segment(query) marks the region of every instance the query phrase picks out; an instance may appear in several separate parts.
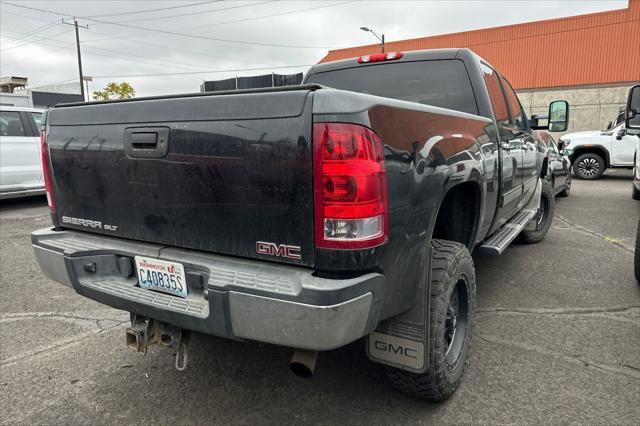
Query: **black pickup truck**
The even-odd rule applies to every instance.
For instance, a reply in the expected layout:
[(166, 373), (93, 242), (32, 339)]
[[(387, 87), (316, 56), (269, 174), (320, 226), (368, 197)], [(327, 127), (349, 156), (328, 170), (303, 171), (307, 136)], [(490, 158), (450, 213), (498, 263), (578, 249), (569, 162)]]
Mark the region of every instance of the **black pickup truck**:
[(318, 351), (327, 351), (366, 337), (366, 351), (371, 360), (384, 364), (391, 383), (403, 392), (432, 400), (444, 400), (454, 392), (467, 364), (477, 289), (471, 251), (499, 254), (518, 236), (525, 242), (539, 242), (550, 228), (554, 207), (553, 191), (543, 177), (547, 171), (546, 147), (530, 129), (545, 128), (561, 132), (566, 126), (569, 106), (563, 100), (551, 103), (547, 127), (528, 119), (506, 78), (468, 49), (437, 50), (378, 54), (312, 66), (300, 87), (195, 94), (55, 106), (46, 115), (42, 141), (42, 156), (53, 226), (32, 233), (32, 244), (45, 275), (96, 301), (131, 313), (132, 324), (127, 330), (127, 345), (141, 352), (154, 342), (177, 350), (176, 367), (184, 367), (188, 331), (287, 346), (295, 349), (293, 368), (301, 374), (311, 375)]

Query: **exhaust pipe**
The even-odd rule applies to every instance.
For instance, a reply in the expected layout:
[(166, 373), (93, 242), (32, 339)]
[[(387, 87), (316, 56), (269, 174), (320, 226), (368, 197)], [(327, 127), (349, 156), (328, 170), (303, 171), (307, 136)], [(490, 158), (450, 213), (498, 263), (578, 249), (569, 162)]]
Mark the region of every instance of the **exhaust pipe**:
[(292, 358), (290, 362), (290, 367), (293, 373), (302, 378), (310, 378), (313, 376), (315, 368), (318, 355), (318, 351), (313, 351), (307, 350), (297, 349), (294, 353)]

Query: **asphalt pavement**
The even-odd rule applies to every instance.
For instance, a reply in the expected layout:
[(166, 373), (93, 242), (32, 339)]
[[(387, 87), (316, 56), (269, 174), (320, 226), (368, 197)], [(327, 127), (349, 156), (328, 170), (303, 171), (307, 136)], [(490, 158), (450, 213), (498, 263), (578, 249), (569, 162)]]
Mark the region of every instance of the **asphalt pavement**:
[(0, 423), (5, 424), (318, 424), (460, 424), (465, 423), (518, 424), (636, 424), (640, 416), (640, 288), (633, 276), (633, 253), (640, 203), (631, 199), (631, 173), (627, 170), (608, 172), (601, 181), (575, 181), (569, 198), (558, 198), (556, 216), (546, 240), (536, 245), (513, 245), (499, 258), (475, 258), (478, 278), (478, 313), (469, 368), (458, 392), (444, 404), (431, 404), (408, 398), (387, 387), (379, 366), (367, 361), (361, 342), (320, 355), (315, 376), (309, 380), (298, 379), (287, 369), (291, 350), (269, 345), (235, 342), (199, 335), (191, 338), (189, 369), (180, 373), (173, 368), (174, 358), (167, 350), (156, 348), (143, 356), (125, 348), (125, 331), (129, 315), (84, 298), (42, 276), (30, 248), (30, 231), (50, 225), (46, 201), (41, 198), (0, 203)]

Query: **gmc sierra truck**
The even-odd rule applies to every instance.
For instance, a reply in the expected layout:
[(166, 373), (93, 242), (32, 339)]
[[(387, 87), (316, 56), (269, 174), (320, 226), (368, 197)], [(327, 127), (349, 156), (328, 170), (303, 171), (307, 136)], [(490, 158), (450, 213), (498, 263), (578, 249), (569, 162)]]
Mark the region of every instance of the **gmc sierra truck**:
[(312, 375), (318, 351), (334, 350), (364, 337), (368, 358), (383, 365), (392, 385), (405, 393), (434, 401), (444, 400), (456, 390), (468, 360), (476, 301), (476, 286), (472, 250), (498, 255), (518, 236), (527, 243), (540, 242), (551, 225), (555, 195), (544, 175), (548, 172), (546, 148), (531, 129), (565, 130), (569, 107), (564, 100), (551, 103), (547, 126), (528, 120), (512, 87), (491, 65), (466, 48), (437, 50), (378, 54), (312, 66), (300, 87), (193, 94), (55, 106), (46, 114), (41, 146), (46, 187), (53, 226), (31, 234), (35, 256), (47, 276), (96, 301), (131, 313), (131, 326), (126, 329), (127, 346), (143, 353), (153, 343), (174, 349), (177, 369), (185, 368), (188, 332), (281, 345), (295, 349), (291, 368), (301, 375)]

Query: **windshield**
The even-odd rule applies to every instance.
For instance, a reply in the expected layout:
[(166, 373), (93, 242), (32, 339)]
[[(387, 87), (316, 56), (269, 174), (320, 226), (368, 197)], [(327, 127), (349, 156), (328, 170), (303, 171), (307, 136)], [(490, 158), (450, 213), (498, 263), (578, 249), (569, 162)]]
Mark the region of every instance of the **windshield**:
[(478, 115), (478, 109), (476, 103), (469, 76), (463, 62), (459, 60), (432, 60), (413, 62), (391, 62), (382, 64), (357, 67), (324, 72), (310, 75), (306, 82), (324, 85), (330, 87), (435, 106)]

